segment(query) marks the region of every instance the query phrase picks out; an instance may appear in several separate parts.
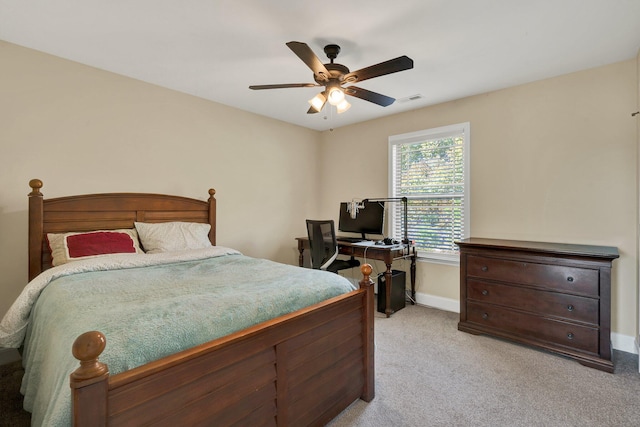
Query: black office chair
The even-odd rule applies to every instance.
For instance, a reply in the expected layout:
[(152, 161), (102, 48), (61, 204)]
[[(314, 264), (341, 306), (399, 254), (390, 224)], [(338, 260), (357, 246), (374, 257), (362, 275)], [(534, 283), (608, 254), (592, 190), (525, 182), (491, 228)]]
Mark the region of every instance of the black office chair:
[(359, 266), (360, 262), (352, 257), (348, 260), (337, 259), (338, 253), (338, 246), (335, 231), (334, 220), (306, 220), (308, 236), (310, 245), (311, 261), (312, 268), (330, 271), (336, 273), (340, 270), (347, 269)]

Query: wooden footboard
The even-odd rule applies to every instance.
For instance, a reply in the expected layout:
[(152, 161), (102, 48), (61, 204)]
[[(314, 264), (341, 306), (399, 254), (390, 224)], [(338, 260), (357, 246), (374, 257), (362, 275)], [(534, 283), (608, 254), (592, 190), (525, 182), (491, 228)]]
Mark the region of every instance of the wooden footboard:
[(329, 300), (113, 376), (109, 376), (108, 368), (97, 359), (106, 346), (105, 336), (96, 331), (83, 334), (74, 343), (73, 352), (81, 365), (71, 376), (74, 426), (139, 425), (275, 425), (279, 426), (324, 425), (358, 398), (369, 401), (374, 397), (374, 293), (370, 265), (362, 265), (363, 277), (358, 290)]

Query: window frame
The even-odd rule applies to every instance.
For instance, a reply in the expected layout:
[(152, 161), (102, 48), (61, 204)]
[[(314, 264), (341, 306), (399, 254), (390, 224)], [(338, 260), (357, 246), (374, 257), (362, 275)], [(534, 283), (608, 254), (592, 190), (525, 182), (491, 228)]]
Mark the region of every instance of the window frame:
[[(464, 169), (463, 176), (464, 181), (463, 202), (462, 238), (470, 237), (470, 121), (454, 124), (397, 135), (393, 135), (388, 138), (388, 190), (389, 198), (404, 197), (397, 193), (394, 185), (395, 175), (394, 146), (456, 136), (463, 134), (463, 165)], [(459, 250), (454, 254), (439, 254), (417, 250), (418, 259), (424, 261), (452, 265), (460, 265)], [(401, 222), (403, 220), (397, 216), (402, 215), (402, 210), (390, 208), (388, 212), (389, 216), (388, 224), (390, 228), (387, 232), (394, 233), (398, 218)], [(401, 229), (397, 235), (403, 234)], [(407, 197), (411, 201), (411, 196)]]

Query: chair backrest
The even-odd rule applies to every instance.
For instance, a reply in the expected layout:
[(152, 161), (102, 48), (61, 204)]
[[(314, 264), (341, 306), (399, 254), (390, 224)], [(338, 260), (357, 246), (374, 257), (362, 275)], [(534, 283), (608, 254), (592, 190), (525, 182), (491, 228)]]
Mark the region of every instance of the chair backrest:
[(326, 269), (336, 258), (338, 254), (338, 249), (334, 223), (334, 220), (306, 220), (308, 236), (310, 245), (311, 261), (312, 268), (317, 269)]

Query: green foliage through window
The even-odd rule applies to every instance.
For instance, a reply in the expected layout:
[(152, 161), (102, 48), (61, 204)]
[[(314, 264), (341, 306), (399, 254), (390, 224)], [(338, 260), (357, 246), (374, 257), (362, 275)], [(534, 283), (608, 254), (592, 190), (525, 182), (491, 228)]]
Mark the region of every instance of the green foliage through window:
[[(465, 161), (468, 133), (468, 123), (410, 134), (390, 137), (391, 173), (391, 197), (408, 197), (407, 227), (409, 239), (414, 240), (419, 255), (437, 254), (442, 255), (457, 256), (458, 249), (454, 242), (465, 237), (466, 212), (465, 193), (466, 180)], [(392, 234), (396, 236), (402, 235), (402, 207), (398, 204), (391, 213), (392, 221)]]

